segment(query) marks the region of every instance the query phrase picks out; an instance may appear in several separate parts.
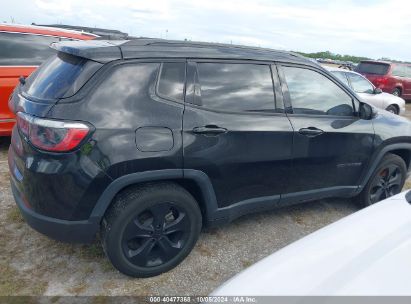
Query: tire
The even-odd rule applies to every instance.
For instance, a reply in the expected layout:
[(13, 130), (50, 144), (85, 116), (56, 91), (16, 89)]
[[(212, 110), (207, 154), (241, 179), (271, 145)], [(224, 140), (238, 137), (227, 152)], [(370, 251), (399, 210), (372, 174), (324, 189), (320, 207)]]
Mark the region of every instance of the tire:
[(196, 242), (200, 233), (202, 225), (202, 218), (199, 206), (191, 194), (177, 184), (163, 182), (159, 183), (139, 185), (126, 189), (116, 196), (114, 203), (106, 213), (101, 226), (101, 240), (105, 253), (115, 268), (124, 274), (133, 277), (148, 277), (155, 276), (168, 271), (176, 266), (190, 253)]
[(383, 157), (381, 162), (376, 169), (361, 193), (357, 198), (360, 203), (364, 206), (368, 206), (401, 192), (405, 182), (407, 170), (404, 160), (399, 156), (392, 154), (388, 154)]
[(399, 111), (400, 110), (396, 107), (398, 106), (393, 105), (389, 105), (386, 109), (386, 111), (390, 112), (394, 114), (398, 115)]
[(401, 89), (397, 88), (395, 88), (392, 93), (394, 95), (400, 97), (401, 95)]

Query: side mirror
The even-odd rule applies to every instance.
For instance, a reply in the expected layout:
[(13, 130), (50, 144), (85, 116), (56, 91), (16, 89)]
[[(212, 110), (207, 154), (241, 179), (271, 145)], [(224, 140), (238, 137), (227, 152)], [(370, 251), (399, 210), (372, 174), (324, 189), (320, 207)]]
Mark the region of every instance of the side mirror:
[(368, 104), (364, 103), (361, 103), (359, 109), (359, 114), (360, 118), (365, 120), (369, 120), (375, 117), (376, 113), (373, 107)]
[(374, 94), (381, 94), (383, 91), (379, 88), (375, 88), (374, 90)]

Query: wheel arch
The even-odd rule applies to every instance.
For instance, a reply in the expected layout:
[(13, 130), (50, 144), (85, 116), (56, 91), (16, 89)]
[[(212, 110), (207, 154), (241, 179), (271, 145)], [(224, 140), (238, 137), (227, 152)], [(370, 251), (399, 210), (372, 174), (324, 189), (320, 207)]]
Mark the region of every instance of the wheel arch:
[(403, 92), (403, 88), (401, 84), (396, 84), (394, 88), (394, 90), (397, 89), (400, 91), (400, 95), (398, 96), (401, 96)]
[(410, 171), (411, 151), (411, 143), (398, 143), (394, 144), (391, 144), (384, 147), (376, 153), (370, 162), (368, 169), (360, 181), (359, 188), (357, 191), (359, 193), (365, 186), (375, 170), (382, 159), (386, 154), (391, 153), (397, 155), (403, 159), (406, 164), (407, 170)]
[(394, 103), (390, 104), (385, 108), (387, 111), (388, 107), (392, 106), (396, 108), (398, 114), (399, 112), (400, 114), (400, 106), (397, 104)]
[(127, 187), (144, 183), (165, 181), (174, 182), (181, 186), (191, 194), (197, 201), (201, 210), (205, 222), (211, 221), (218, 208), (215, 194), (211, 182), (206, 174), (202, 171), (187, 169), (167, 169), (163, 170), (158, 170), (133, 173), (122, 176), (114, 180), (103, 192), (92, 211), (90, 218), (95, 222), (101, 222), (102, 219), (106, 211), (112, 203), (116, 195)]

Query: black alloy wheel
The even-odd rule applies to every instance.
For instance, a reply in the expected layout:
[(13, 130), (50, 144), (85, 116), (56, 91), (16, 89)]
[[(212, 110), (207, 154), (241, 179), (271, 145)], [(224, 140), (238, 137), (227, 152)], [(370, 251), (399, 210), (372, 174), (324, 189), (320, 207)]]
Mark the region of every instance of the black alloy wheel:
[(120, 272), (133, 277), (151, 277), (170, 270), (179, 264), (190, 253), (196, 242), (200, 233), (202, 225), (202, 217), (198, 203), (189, 192), (177, 184), (169, 182), (160, 182), (133, 186), (128, 188), (117, 195), (112, 205), (106, 213), (101, 226), (101, 236), (102, 244), (107, 256), (111, 262)]
[(160, 203), (143, 210), (132, 219), (125, 228), (122, 237), (122, 246), (124, 254), (130, 263), (142, 267), (152, 267), (162, 265), (173, 259), (184, 247), (188, 240), (190, 232), (190, 221), (184, 209), (170, 202), (166, 203)]
[(401, 191), (403, 177), (400, 168), (394, 164), (390, 164), (381, 170), (376, 176), (370, 190), (370, 201), (372, 205), (377, 202), (397, 194)]
[(362, 205), (368, 206), (390, 197), (401, 192), (405, 182), (407, 170), (406, 164), (400, 156), (390, 153), (385, 155), (377, 167), (363, 190), (357, 198)]

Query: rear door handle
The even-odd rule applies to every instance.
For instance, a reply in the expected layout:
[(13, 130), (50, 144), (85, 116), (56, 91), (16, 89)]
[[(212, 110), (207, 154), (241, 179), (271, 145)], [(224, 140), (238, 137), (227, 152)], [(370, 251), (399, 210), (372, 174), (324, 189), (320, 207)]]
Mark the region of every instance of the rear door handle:
[(299, 133), (308, 137), (314, 137), (323, 134), (324, 132), (323, 130), (313, 127), (309, 127), (307, 128), (303, 128), (299, 129)]
[(205, 125), (207, 126), (196, 127), (193, 129), (193, 133), (197, 134), (216, 135), (220, 134), (227, 133), (228, 130), (226, 128), (222, 128), (215, 125)]

